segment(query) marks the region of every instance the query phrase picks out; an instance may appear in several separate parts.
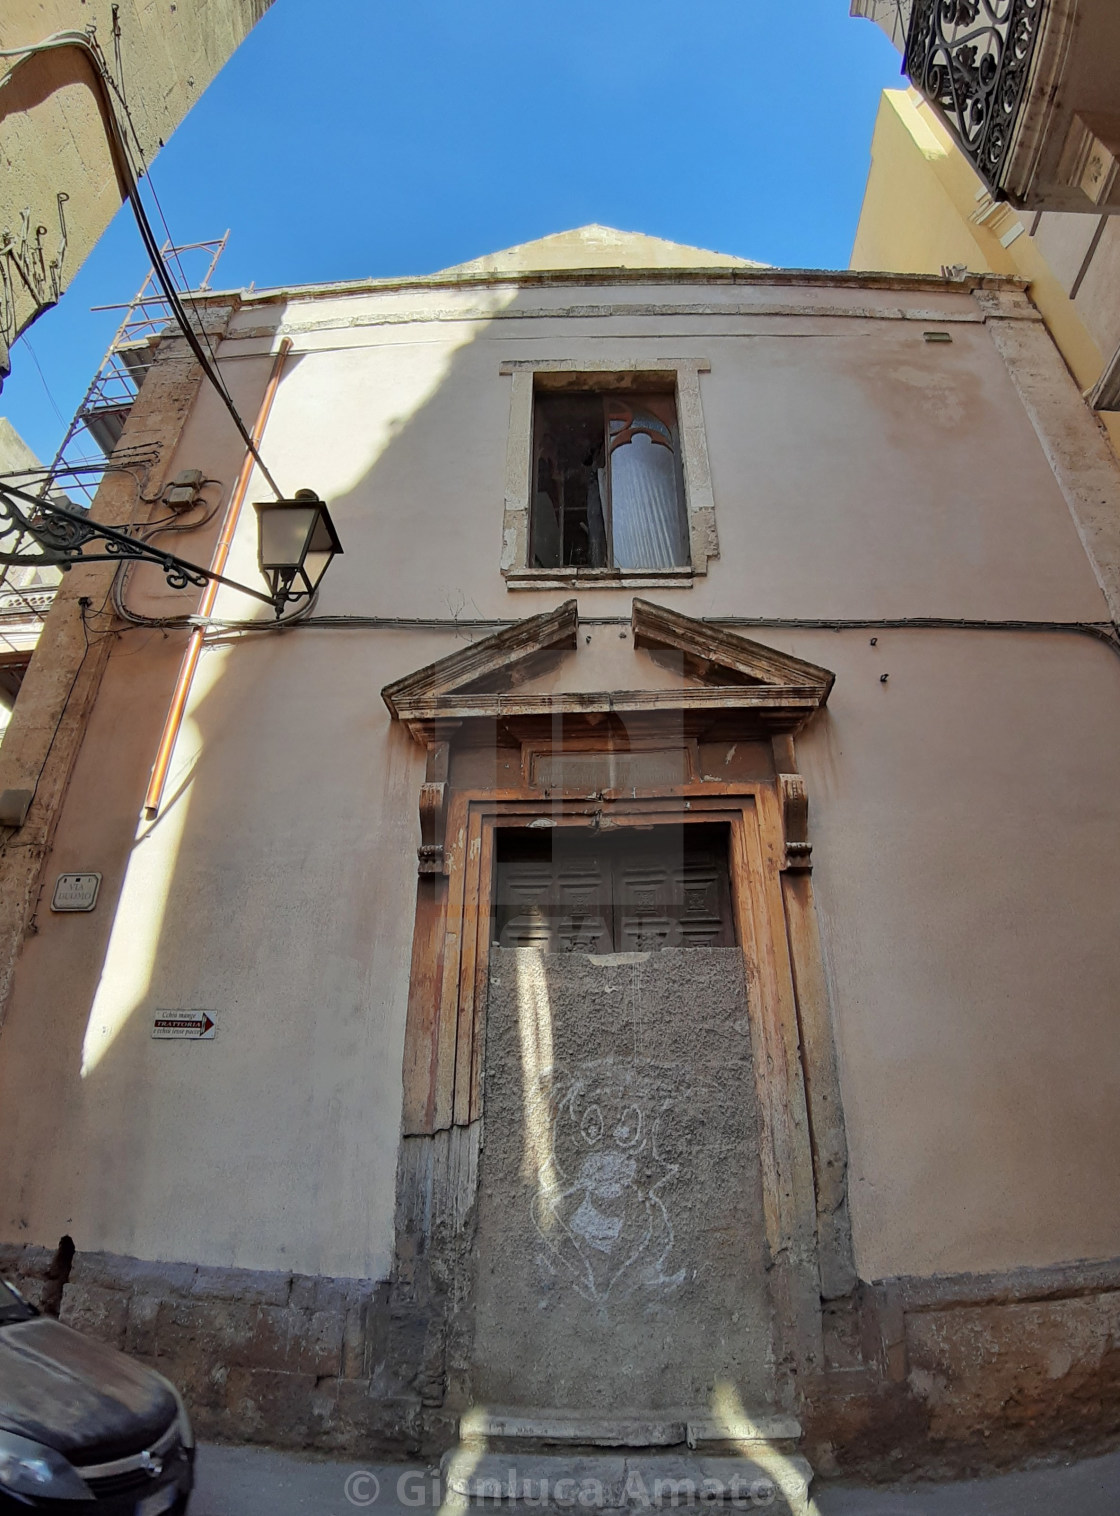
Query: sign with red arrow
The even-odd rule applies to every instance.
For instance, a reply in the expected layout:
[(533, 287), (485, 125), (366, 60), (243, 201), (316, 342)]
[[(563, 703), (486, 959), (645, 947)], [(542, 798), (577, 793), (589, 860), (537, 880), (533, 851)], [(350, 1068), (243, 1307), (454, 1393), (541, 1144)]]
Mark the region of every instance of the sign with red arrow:
[(200, 1009), (177, 1009), (155, 1008), (151, 1037), (161, 1040), (213, 1040), (216, 1032), (216, 1012)]

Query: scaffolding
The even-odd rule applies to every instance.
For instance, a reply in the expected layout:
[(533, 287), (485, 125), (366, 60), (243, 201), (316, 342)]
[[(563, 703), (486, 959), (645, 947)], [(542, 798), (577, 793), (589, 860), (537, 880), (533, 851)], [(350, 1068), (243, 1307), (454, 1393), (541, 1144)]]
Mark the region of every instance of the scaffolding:
[[(174, 319), (169, 299), (161, 292), (152, 268), (135, 296), (127, 304), (93, 307), (97, 310), (122, 310), (123, 318), (49, 466), (30, 467), (2, 476), (2, 480), (36, 495), (81, 509), (90, 509), (109, 462), (143, 470), (155, 460), (150, 446), (120, 447), (125, 425), (147, 374), (154, 362), (156, 345)], [(57, 568), (14, 567), (0, 565), (0, 657), (17, 624), (24, 643), (32, 649), (61, 577)], [(165, 267), (172, 267), (178, 275), (179, 295), (186, 297), (206, 291), (229, 237), (228, 228), (223, 237), (185, 244), (164, 243), (161, 252)], [(0, 705), (4, 699), (3, 678), (0, 672)], [(18, 552), (22, 537), (14, 545)]]
[[(130, 458), (131, 449), (119, 450), (120, 439), (147, 372), (152, 368), (159, 339), (173, 319), (170, 302), (158, 286), (154, 270), (150, 270), (136, 295), (125, 305), (93, 307), (97, 310), (121, 310), (125, 314), (44, 478), (38, 493), (45, 494), (61, 482), (68, 498), (79, 508), (90, 508), (110, 456), (117, 462), (150, 462), (146, 455)], [(188, 296), (206, 291), (229, 237), (228, 229), (222, 237), (188, 244), (164, 243), (160, 251), (165, 265), (179, 273), (180, 295)], [(191, 283), (190, 274), (202, 275)]]

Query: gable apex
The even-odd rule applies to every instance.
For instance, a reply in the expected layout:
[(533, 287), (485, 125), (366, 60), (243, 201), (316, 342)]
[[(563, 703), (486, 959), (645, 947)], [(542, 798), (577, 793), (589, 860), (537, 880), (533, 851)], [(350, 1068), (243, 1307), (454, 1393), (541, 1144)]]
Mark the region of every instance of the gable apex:
[(441, 270), (440, 275), (485, 275), (570, 270), (624, 268), (629, 269), (762, 268), (769, 266), (730, 254), (703, 249), (638, 232), (627, 232), (598, 224), (590, 224), (529, 241)]

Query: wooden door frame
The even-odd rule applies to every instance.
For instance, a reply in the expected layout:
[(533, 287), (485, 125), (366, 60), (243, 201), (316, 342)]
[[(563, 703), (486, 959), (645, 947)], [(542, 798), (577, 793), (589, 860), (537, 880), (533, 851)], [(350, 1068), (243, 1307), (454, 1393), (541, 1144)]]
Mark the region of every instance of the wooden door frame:
[(472, 1125), (483, 1117), (482, 1064), (496, 829), (576, 827), (611, 829), (656, 825), (727, 824), (730, 835), (729, 871), (736, 932), (743, 955), (758, 1110), (764, 1210), (779, 1350), (779, 1394), (791, 1402), (795, 1381), (812, 1375), (821, 1363), (821, 1280), (818, 1253), (818, 1187), (805, 1072), (797, 987), (822, 976), (810, 965), (793, 962), (799, 939), (787, 907), (790, 833), (797, 821), (779, 777), (774, 783), (691, 783), (658, 792), (543, 795), (539, 789), (453, 790), (448, 796), (442, 878), (420, 880), (405, 1060), (405, 1133), (410, 1136)]
[[(429, 756), (420, 796), (420, 870), (405, 1044), (402, 1166), (409, 1141), (435, 1143), (436, 1134), (468, 1133), (476, 1143), (482, 1118), (482, 1009), (485, 998), (495, 828), (501, 826), (619, 826), (725, 820), (731, 828), (731, 884), (746, 974), (758, 1100), (769, 1274), (779, 1328), (778, 1383), (805, 1389), (822, 1365), (822, 1299), (844, 1294), (854, 1282), (847, 1217), (846, 1147), (826, 983), (809, 873), (808, 798), (796, 765), (793, 735), (822, 711), (834, 682), (833, 672), (714, 624), (635, 598), (628, 632), (634, 648), (681, 676), (680, 688), (650, 688), (638, 667), (634, 688), (525, 690), (526, 681), (578, 650), (580, 623), (575, 600), (502, 628), (386, 685), (381, 694), (393, 719), (404, 723)], [(533, 785), (532, 752), (540, 747), (632, 751), (649, 747), (686, 747), (688, 779), (677, 785), (586, 793)], [(705, 782), (696, 764), (696, 739), (769, 746), (771, 756), (740, 783)], [(521, 748), (521, 765), (487, 790), (454, 785), (451, 748)]]

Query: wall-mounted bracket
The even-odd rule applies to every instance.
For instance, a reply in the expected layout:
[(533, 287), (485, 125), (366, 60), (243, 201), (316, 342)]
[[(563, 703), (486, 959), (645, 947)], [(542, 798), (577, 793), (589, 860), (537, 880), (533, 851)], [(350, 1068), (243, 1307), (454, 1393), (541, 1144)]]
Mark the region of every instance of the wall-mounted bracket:
[(420, 789), (419, 808), (421, 831), (421, 845), (418, 850), (418, 874), (441, 874), (444, 870), (444, 848), (448, 799), (449, 745), (448, 741), (436, 741), (428, 744), (425, 781)]
[(811, 859), (812, 845), (808, 836), (808, 796), (803, 778), (799, 774), (779, 773), (777, 780), (782, 809), (785, 849), (784, 871), (809, 871), (812, 866)]

